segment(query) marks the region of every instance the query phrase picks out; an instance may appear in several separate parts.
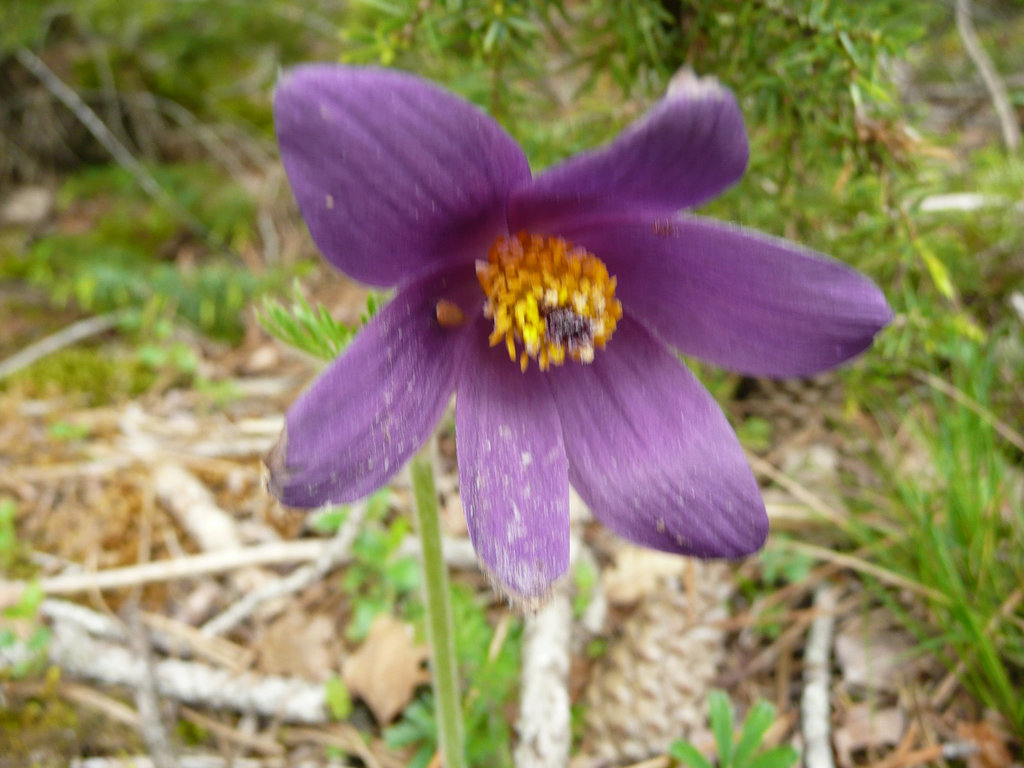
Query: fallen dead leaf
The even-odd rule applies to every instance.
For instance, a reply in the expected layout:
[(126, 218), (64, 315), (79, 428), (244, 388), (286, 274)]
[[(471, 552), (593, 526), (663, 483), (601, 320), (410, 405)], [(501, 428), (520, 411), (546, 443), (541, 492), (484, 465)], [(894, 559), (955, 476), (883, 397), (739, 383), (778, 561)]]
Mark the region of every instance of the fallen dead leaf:
[(849, 766), (853, 764), (852, 754), (860, 750), (885, 747), (898, 743), (906, 727), (906, 718), (904, 712), (898, 708), (879, 709), (869, 704), (855, 704), (843, 716), (843, 725), (835, 731), (834, 742), (839, 762), (842, 766)]
[(615, 555), (614, 565), (603, 574), (602, 583), (608, 600), (613, 604), (626, 605), (634, 603), (656, 590), (665, 579), (682, 576), (685, 570), (687, 560), (677, 555), (664, 553), (627, 545), (622, 547)]
[(374, 621), (365, 640), (358, 650), (344, 662), (342, 675), (345, 683), (351, 692), (362, 699), (372, 711), (377, 721), (382, 725), (390, 722), (411, 700), (417, 687), (429, 680), (429, 674), (423, 665), (429, 654), (428, 646), (414, 643), (411, 625), (386, 614), (381, 614)]
[(844, 684), (849, 687), (872, 691), (895, 691), (901, 680), (905, 679), (909, 667), (907, 662), (913, 647), (913, 641), (909, 636), (889, 627), (887, 618), (879, 614), (866, 617), (856, 616), (843, 624), (836, 636), (835, 651)]
[(988, 723), (983, 721), (975, 723), (962, 723), (957, 725), (957, 735), (964, 740), (972, 742), (978, 747), (978, 751), (968, 757), (967, 764), (969, 768), (1000, 768), (1013, 764), (1013, 758), (1004, 738), (995, 727)]
[(320, 614), (311, 616), (300, 609), (294, 608), (288, 610), (268, 627), (260, 642), (258, 662), (259, 668), (270, 674), (296, 676), (315, 681), (324, 681), (334, 672), (336, 656), (332, 648), (336, 633), (332, 622), (326, 615)]

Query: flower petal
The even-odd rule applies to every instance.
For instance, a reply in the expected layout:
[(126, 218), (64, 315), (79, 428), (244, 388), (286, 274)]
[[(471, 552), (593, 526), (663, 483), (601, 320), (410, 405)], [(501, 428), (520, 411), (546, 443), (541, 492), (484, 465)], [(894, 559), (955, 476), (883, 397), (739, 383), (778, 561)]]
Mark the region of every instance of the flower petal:
[(642, 211), (661, 217), (697, 205), (713, 197), (741, 178), (750, 155), (741, 111), (732, 93), (712, 79), (699, 79), (689, 72), (680, 72), (673, 81), (665, 98), (605, 148), (577, 155), (516, 188), (509, 199), (510, 230), (548, 231), (556, 235), (560, 223), (600, 214)]
[(413, 75), (380, 69), (309, 65), (290, 70), (277, 86), (274, 103), (276, 129), (285, 168), (304, 219), (317, 245), (330, 262), (355, 279), (372, 285), (393, 285), (442, 262), (470, 261), (484, 253), (497, 235), (506, 231), (505, 204), (508, 189), (530, 176), (528, 164), (518, 145), (497, 123), (473, 105)]
[(767, 535), (768, 521), (758, 488), (736, 436), (715, 401), (688, 370), (637, 322), (625, 316), (613, 337), (590, 365), (569, 364), (551, 373), (550, 382), (562, 424), (571, 482), (602, 523), (629, 541), (660, 550), (701, 557), (741, 557), (759, 549)]
[(535, 603), (547, 595), (554, 581), (567, 569), (569, 556), (569, 489), (566, 458), (557, 413), (544, 379), (535, 365), (522, 375), (516, 363), (510, 361), (503, 347), (488, 349), (486, 328), (479, 333), (480, 354), (468, 354), (466, 369), (460, 376), (456, 401), (456, 431), (460, 487), (470, 538), (479, 557), (501, 587), (520, 602)]
[(881, 290), (866, 277), (846, 265), (792, 243), (738, 227), (689, 216), (654, 222), (639, 220), (597, 223), (564, 232), (564, 236), (594, 252), (617, 278), (617, 296), (628, 311), (682, 352), (749, 375), (782, 377), (809, 375), (833, 367), (864, 351), (893, 316)]
[(285, 431), (267, 459), (271, 491), (287, 506), (310, 507), (359, 499), (383, 485), (424, 442), (440, 418), (454, 389), (455, 375), (469, 336), (469, 328), (443, 328), (436, 320), (436, 304), (441, 297), (454, 301), (467, 311), (479, 312), (479, 302), (474, 308), (465, 300), (466, 282), (458, 283), (445, 274), (434, 274), (403, 288), (359, 333), (349, 347), (287, 411)]

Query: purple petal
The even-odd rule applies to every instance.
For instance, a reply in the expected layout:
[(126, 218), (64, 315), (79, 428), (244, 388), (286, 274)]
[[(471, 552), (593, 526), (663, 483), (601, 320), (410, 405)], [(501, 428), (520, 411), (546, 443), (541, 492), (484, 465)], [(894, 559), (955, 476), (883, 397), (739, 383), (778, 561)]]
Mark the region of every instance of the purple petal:
[(403, 288), (358, 335), (341, 357), (333, 363), (289, 409), (283, 434), (267, 459), (271, 490), (285, 505), (308, 507), (359, 499), (383, 485), (424, 442), (442, 415), (454, 388), (456, 371), (470, 336), (470, 327), (442, 328), (436, 320), (436, 304), (441, 297), (454, 301), (468, 313), (479, 312), (479, 299), (474, 307), (466, 298), (468, 282), (455, 282), (444, 274), (435, 274)]
[(893, 316), (882, 293), (874, 283), (850, 267), (792, 243), (738, 227), (684, 215), (670, 220), (593, 223), (562, 235), (601, 257), (618, 280), (617, 292), (625, 311), (633, 315), (682, 352), (749, 375), (782, 377), (811, 375), (839, 364), (864, 351)]
[(508, 357), (503, 346), (487, 349), (486, 330), (482, 328), (475, 343), (480, 343), (479, 354), (469, 354), (465, 371), (460, 376), (456, 401), (456, 431), (460, 487), (470, 538), (480, 559), (502, 588), (518, 600), (533, 604), (549, 592), (552, 584), (569, 566), (569, 525), (567, 464), (557, 413), (542, 374), (534, 364), (524, 375)]
[(598, 352), (590, 365), (569, 364), (551, 373), (550, 382), (561, 419), (572, 484), (602, 523), (624, 538), (649, 548), (701, 557), (740, 557), (759, 549), (767, 535), (768, 521), (758, 487), (735, 435), (715, 401), (687, 369), (637, 322), (624, 317), (606, 349)]
[(705, 202), (742, 177), (749, 154), (742, 114), (733, 95), (713, 80), (699, 79), (685, 72), (676, 76), (665, 98), (607, 147), (575, 156), (515, 189), (509, 199), (509, 229), (556, 232), (560, 222), (601, 214), (643, 211), (655, 216), (667, 215)]
[(530, 176), (528, 163), (514, 140), (491, 118), (471, 104), (413, 75), (385, 70), (311, 64), (289, 71), (278, 85), (274, 100), (276, 129), (284, 165), (303, 216), (318, 247), (332, 264), (362, 283), (391, 286), (438, 264), (476, 259), (506, 227), (505, 202), (509, 188)]

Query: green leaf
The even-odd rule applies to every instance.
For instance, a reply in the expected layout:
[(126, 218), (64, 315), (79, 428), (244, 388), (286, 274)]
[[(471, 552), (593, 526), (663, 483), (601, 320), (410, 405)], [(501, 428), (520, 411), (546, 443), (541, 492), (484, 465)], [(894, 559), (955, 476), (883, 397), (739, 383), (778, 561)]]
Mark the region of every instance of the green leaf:
[(732, 751), (734, 731), (731, 703), (724, 692), (716, 690), (709, 694), (709, 715), (710, 725), (714, 736), (719, 757), (719, 768), (725, 768), (732, 765)]
[(791, 746), (787, 744), (770, 749), (762, 753), (749, 762), (747, 768), (789, 768), (796, 763), (799, 758), (799, 753)]
[(322, 534), (333, 534), (337, 532), (347, 518), (350, 510), (349, 506), (340, 506), (327, 509), (323, 512), (318, 514), (310, 520), (310, 527), (315, 531)]
[(325, 697), (327, 706), (331, 716), (335, 720), (344, 720), (352, 713), (352, 702), (348, 689), (339, 676), (331, 676), (325, 683)]
[(1, 615), (7, 618), (32, 620), (35, 616), (39, 606), (44, 598), (45, 594), (37, 581), (30, 581), (24, 588), (18, 602), (3, 609)]
[[(293, 287), (293, 299), (289, 307), (270, 298), (264, 300), (262, 310), (258, 312), (258, 320), (267, 332), (282, 341), (313, 356), (326, 360), (336, 358), (351, 341), (357, 329), (336, 321), (322, 305), (311, 306), (296, 281)], [(363, 322), (376, 308), (368, 300), (368, 309)]]
[(413, 557), (404, 557), (395, 560), (387, 565), (384, 574), (389, 582), (400, 592), (407, 593), (417, 589), (420, 584), (420, 572), (418, 560)]
[(918, 251), (928, 271), (931, 278), (937, 289), (946, 299), (954, 300), (956, 293), (949, 272), (944, 263), (924, 242), (919, 239), (916, 243)]
[(711, 762), (691, 743), (687, 741), (677, 740), (670, 745), (669, 750), (669, 755), (676, 760), (692, 768), (713, 768)]
[(733, 755), (733, 768), (745, 768), (749, 760), (761, 743), (765, 734), (775, 719), (775, 709), (771, 704), (760, 699), (750, 709), (744, 722), (740, 736)]

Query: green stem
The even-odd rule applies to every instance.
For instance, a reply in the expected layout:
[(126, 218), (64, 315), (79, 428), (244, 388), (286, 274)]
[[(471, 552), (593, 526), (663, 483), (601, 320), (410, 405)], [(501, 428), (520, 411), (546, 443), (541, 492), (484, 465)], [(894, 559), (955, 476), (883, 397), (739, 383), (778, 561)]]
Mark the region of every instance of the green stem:
[(428, 636), (431, 651), (432, 681), (439, 734), (439, 742), (445, 768), (466, 768), (457, 661), (454, 642), (453, 620), (447, 571), (442, 552), (440, 523), (431, 456), (431, 443), (411, 461), (411, 475), (417, 515), (417, 525), (422, 547), (422, 565)]

